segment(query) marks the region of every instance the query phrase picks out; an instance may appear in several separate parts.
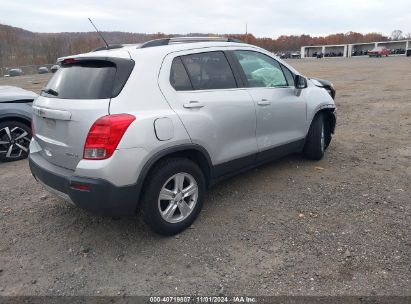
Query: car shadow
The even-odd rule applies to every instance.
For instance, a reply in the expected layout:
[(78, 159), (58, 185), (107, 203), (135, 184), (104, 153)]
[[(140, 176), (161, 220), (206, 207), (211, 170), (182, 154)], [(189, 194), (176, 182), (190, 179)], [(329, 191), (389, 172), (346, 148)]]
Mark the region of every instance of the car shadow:
[[(72, 218), (71, 222), (70, 229), (74, 229), (73, 233), (80, 235), (90, 235), (98, 243), (104, 243), (108, 236), (119, 239), (119, 236), (132, 241), (136, 242), (146, 241), (150, 242), (170, 239), (170, 237), (159, 236), (146, 226), (139, 214), (133, 217), (115, 218), (97, 215), (68, 204), (53, 196), (52, 200), (55, 200), (56, 208), (63, 208), (64, 212), (57, 212), (64, 218)], [(244, 195), (249, 191), (250, 183), (255, 184), (269, 175), (275, 179), (279, 175), (285, 170), (289, 169), (291, 164), (295, 169), (295, 167), (309, 162), (297, 154), (294, 154), (283, 158), (279, 160), (273, 161), (220, 182), (211, 188), (206, 195), (205, 202), (203, 208), (208, 211), (200, 213), (201, 225), (207, 226), (207, 220), (217, 214), (219, 211), (218, 205), (221, 200), (231, 200), (234, 191), (240, 197)], [(194, 232), (188, 229), (182, 234), (191, 234)], [(65, 203), (65, 207), (58, 206)], [(197, 226), (198, 218), (194, 225)], [(196, 234), (199, 234), (197, 229)]]

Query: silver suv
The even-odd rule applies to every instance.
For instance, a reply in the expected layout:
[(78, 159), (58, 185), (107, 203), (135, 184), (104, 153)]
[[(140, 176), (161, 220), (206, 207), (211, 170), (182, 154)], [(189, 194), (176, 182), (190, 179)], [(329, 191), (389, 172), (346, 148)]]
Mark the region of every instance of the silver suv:
[(172, 38), (150, 41), (140, 45), (112, 46), (89, 53), (59, 59), (61, 68), (57, 71), (34, 103), (33, 134), (29, 159), (31, 170), (36, 179), (52, 192), (83, 208), (115, 216), (133, 215), (140, 209), (146, 223), (158, 233), (166, 235), (176, 234), (191, 225), (201, 210), (206, 189), (224, 178), (294, 152), (301, 152), (310, 159), (320, 160), (330, 142), (336, 123), (333, 85), (327, 81), (310, 79), (302, 76), (289, 65), (265, 50), (248, 44), (221, 38)]

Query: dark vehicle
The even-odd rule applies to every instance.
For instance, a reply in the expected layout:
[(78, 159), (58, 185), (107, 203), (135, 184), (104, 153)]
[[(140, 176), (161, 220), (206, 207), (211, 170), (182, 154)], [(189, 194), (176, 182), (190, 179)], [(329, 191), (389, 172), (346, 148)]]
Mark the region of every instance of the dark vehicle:
[(44, 74), (49, 73), (49, 71), (47, 67), (39, 67), (38, 70), (38, 74)]
[(406, 53), (406, 50), (401, 48), (396, 48), (398, 49), (392, 49), (390, 50), (391, 54), (401, 55)]
[(343, 53), (341, 52), (330, 52), (323, 55), (326, 57), (342, 57), (343, 55)]
[(297, 51), (292, 52), (288, 51), (289, 52), (284, 52), (276, 55), (282, 59), (300, 59), (301, 57), (301, 53)]
[(0, 86), (0, 161), (9, 161), (18, 160), (28, 157), (29, 146), (32, 135), (31, 127), (32, 111), (32, 102), (38, 95), (34, 93), (17, 87), (9, 86)]
[(409, 57), (411, 56), (411, 48), (409, 49), (407, 49), (406, 52), (406, 56)]
[(8, 72), (9, 76), (12, 77), (19, 76), (23, 75), (23, 71), (21, 69), (17, 68), (13, 69), (10, 69)]
[(279, 57), (282, 59), (286, 59), (290, 58), (290, 54), (288, 53), (283, 53), (279, 54)]
[(352, 51), (352, 55), (353, 57), (356, 56), (365, 56), (369, 53), (368, 52), (367, 50), (354, 50), (356, 51)]
[(370, 51), (368, 51), (369, 58), (370, 57), (379, 57), (386, 56), (386, 57), (390, 55), (390, 50), (384, 47), (377, 47)]

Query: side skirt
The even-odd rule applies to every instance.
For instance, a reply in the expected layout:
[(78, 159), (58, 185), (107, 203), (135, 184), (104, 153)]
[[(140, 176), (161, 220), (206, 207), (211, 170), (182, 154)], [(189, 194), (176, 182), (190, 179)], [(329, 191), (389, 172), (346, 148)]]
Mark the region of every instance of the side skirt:
[(281, 158), (294, 153), (300, 153), (303, 149), (305, 143), (305, 139), (301, 139), (287, 144), (254, 154), (241, 158), (237, 159), (221, 164), (212, 167), (211, 180), (210, 185), (213, 185), (221, 181), (249, 170), (264, 164)]

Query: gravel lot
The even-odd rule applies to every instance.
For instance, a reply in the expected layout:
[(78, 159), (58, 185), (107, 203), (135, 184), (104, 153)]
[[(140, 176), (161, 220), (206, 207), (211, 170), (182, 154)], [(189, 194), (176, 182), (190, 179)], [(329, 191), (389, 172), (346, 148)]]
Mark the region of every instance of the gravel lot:
[[(411, 228), (410, 204), (411, 200), (411, 58), (390, 57), (380, 59), (358, 58), (349, 59), (295, 60), (290, 63), (306, 75), (332, 80), (336, 86), (338, 111), (337, 132), (325, 158), (319, 162), (308, 161), (297, 155), (277, 161), (219, 184), (209, 192), (202, 213), (192, 228), (175, 237), (166, 238), (155, 235), (137, 218), (115, 220), (96, 216), (71, 206), (47, 193), (32, 177), (26, 161), (0, 164), (0, 295), (239, 295), (411, 295)], [(11, 84), (38, 91), (45, 84), (48, 74), (0, 79), (0, 85)]]

